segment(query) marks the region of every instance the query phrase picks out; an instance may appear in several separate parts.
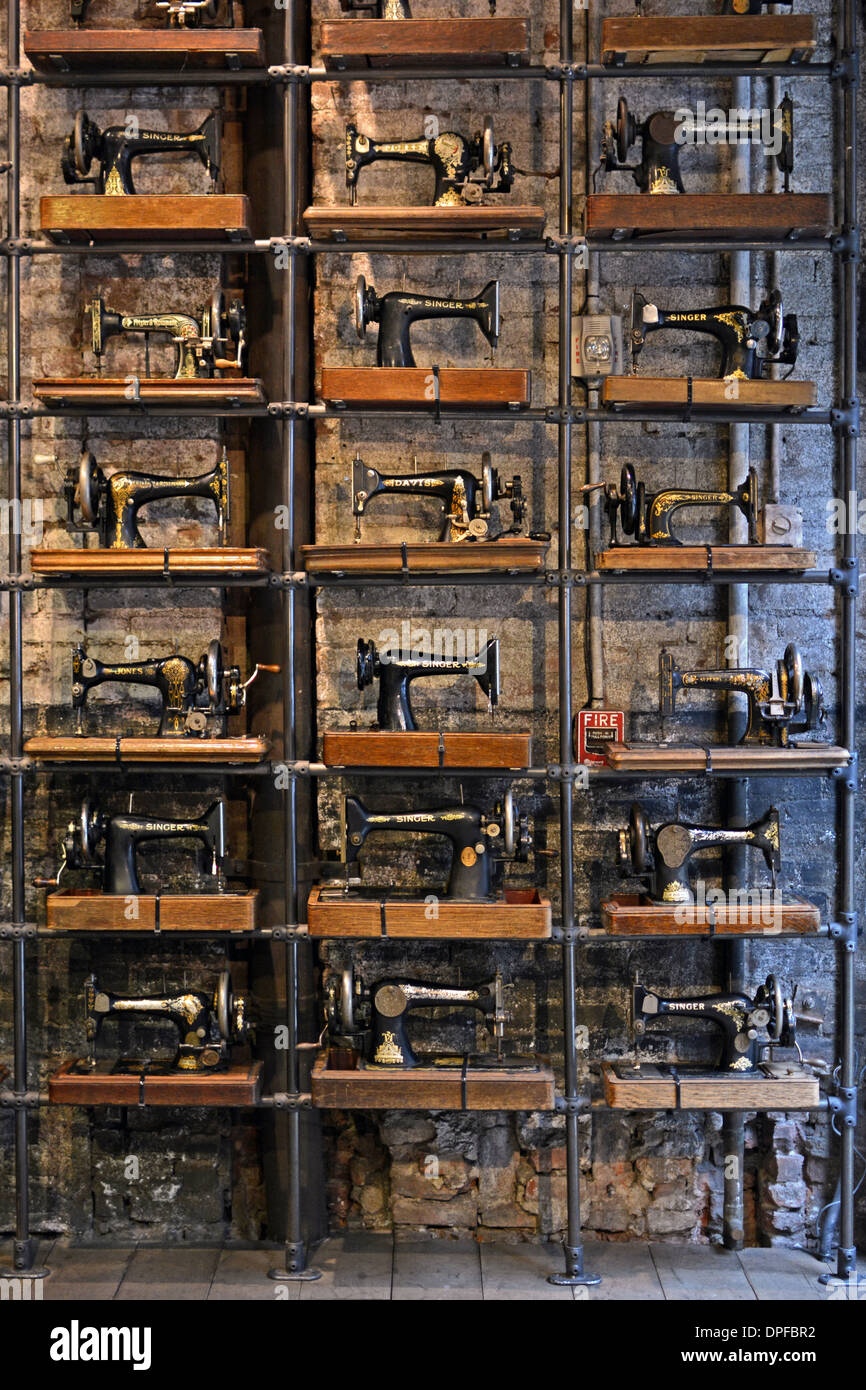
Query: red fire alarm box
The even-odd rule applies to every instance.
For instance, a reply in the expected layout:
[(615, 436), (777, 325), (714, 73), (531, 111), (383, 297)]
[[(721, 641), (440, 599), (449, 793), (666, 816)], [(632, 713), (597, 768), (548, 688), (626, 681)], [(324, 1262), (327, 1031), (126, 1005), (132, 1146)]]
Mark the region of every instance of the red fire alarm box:
[(578, 764), (605, 764), (604, 745), (609, 742), (624, 742), (624, 711), (582, 709), (578, 712), (576, 724), (576, 746), (575, 750)]

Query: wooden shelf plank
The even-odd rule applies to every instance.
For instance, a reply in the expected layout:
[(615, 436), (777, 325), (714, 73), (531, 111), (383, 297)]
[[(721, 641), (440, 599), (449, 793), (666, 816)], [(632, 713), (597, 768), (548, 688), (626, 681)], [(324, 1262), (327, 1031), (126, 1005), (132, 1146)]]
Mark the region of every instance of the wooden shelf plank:
[[(218, 378), (138, 378), (138, 397), (142, 404), (156, 406), (220, 407), (233, 408), (242, 405), (265, 404), (266, 398), (261, 380), (226, 375)], [(125, 406), (133, 410), (137, 402), (131, 394), (131, 377), (116, 378), (95, 375), (70, 378), (42, 378), (33, 380), (34, 398), (54, 407), (91, 406)]]
[(401, 572), (405, 566), (409, 573), (446, 570), (454, 572), (495, 571), (535, 572), (542, 569), (549, 542), (517, 537), (502, 537), (497, 540), (466, 543), (436, 542), (372, 544), (368, 543), (303, 545), (300, 549), (303, 568), (308, 572), (329, 573), (368, 573)]
[(95, 1105), (138, 1105), (141, 1101), (150, 1106), (240, 1107), (254, 1105), (261, 1092), (263, 1063), (231, 1063), (225, 1070), (206, 1074), (198, 1073), (146, 1074), (142, 1084), (137, 1073), (112, 1074), (112, 1062), (98, 1062), (96, 1070), (77, 1075), (78, 1059), (68, 1059), (48, 1081), (49, 1103), (86, 1106)]
[[(645, 377), (633, 376), (610, 376), (603, 381), (602, 404), (613, 409), (683, 407), (689, 406), (731, 411), (732, 416), (752, 411), (807, 408), (816, 405), (817, 391), (814, 382), (790, 380), (735, 380), (736, 393), (732, 395), (732, 383), (722, 378), (695, 378)], [(691, 402), (688, 394), (691, 385)]]
[(323, 761), (330, 766), (443, 767), (513, 769), (531, 767), (531, 735), (527, 733), (487, 732), (438, 732), (326, 731), (323, 737)]
[(776, 935), (812, 935), (821, 931), (820, 909), (800, 897), (792, 896), (777, 904), (761, 899), (771, 891), (754, 889), (755, 902), (748, 901), (748, 890), (744, 890), (742, 904), (661, 904), (649, 902), (643, 895), (618, 893), (601, 902), (601, 920), (605, 933), (616, 936), (744, 936), (757, 934)]
[(683, 1066), (672, 1067), (664, 1064), (642, 1065), (638, 1068), (626, 1063), (603, 1063), (602, 1070), (606, 1103), (613, 1109), (642, 1110), (806, 1110), (816, 1108), (820, 1103), (819, 1080), (802, 1067), (783, 1064), (768, 1064), (756, 1074), (734, 1075)]
[(251, 236), (251, 204), (247, 196), (214, 194), (113, 196), (88, 193), (77, 195), (50, 195), (40, 198), (40, 228), (51, 240), (57, 242), (97, 242), (105, 240), (235, 240)]
[(130, 900), (126, 896), (86, 890), (62, 889), (48, 895), (46, 902), (46, 928), (53, 931), (97, 931), (152, 932), (157, 929), (157, 904), (158, 908), (158, 931), (163, 932), (199, 930), (207, 932), (228, 931), (251, 931), (255, 929), (259, 894), (257, 890), (240, 893), (161, 894), (158, 900), (154, 895), (142, 894), (136, 896), (137, 917), (133, 920), (128, 919)]
[(377, 239), (384, 236), (394, 236), (407, 239), (442, 236), (495, 235), (513, 232), (525, 237), (542, 235), (544, 227), (544, 208), (533, 205), (511, 205), (507, 201), (494, 205), (477, 205), (446, 207), (404, 207), (387, 205), (308, 207), (303, 216), (308, 231), (315, 238)]
[[(322, 396), (325, 401), (372, 407), (403, 406), (433, 406), (430, 392), (431, 370), (425, 367), (405, 368), (370, 367), (366, 368), (326, 368), (322, 368)], [(527, 407), (530, 403), (531, 378), (530, 371), (492, 368), (442, 368), (439, 374), (441, 406), (511, 406)]]
[(762, 15), (735, 15), (677, 16), (675, 21), (662, 17), (609, 18), (602, 21), (602, 62), (610, 67), (623, 63), (681, 63), (693, 65), (705, 61), (752, 63), (797, 63), (810, 60), (815, 46), (815, 19), (808, 15)]
[(89, 69), (123, 69), (148, 68), (170, 70), (186, 70), (242, 68), (261, 68), (265, 66), (265, 52), (262, 32), (257, 29), (230, 28), (216, 29), (184, 29), (148, 30), (121, 29), (30, 31), (24, 33), (24, 53), (37, 71), (52, 73)]
[[(500, 1069), (474, 1067), (470, 1064), (464, 1073), (460, 1063), (450, 1067), (434, 1066), (387, 1070), (355, 1064), (354, 1068), (328, 1067), (328, 1054), (323, 1051), (318, 1056), (313, 1068), (311, 1080), (312, 1104), (318, 1108), (364, 1109), (527, 1110), (552, 1110), (554, 1106), (554, 1077), (549, 1067), (509, 1069), (506, 1061)], [(344, 1063), (345, 1053), (335, 1060)]]
[(799, 573), (815, 567), (816, 553), (799, 547), (775, 545), (664, 545), (648, 546), (623, 544), (600, 552), (596, 557), (596, 567), (599, 572), (652, 572), (671, 569), (705, 574), (711, 570), (715, 572), (764, 571), (768, 573)]
[(67, 762), (219, 764), (254, 764), (263, 761), (269, 750), (268, 740), (258, 737), (200, 738), (194, 737), (163, 737), (35, 736), (25, 741), (24, 754), (38, 761), (53, 762)]
[(311, 891), (308, 903), (308, 924), (311, 937), (422, 939), (514, 939), (541, 940), (550, 938), (552, 927), (551, 903), (535, 890), (506, 889), (502, 901), (492, 903), (456, 902), (439, 898), (436, 917), (430, 916), (430, 904), (423, 900), (414, 901), (395, 898), (364, 898), (340, 895), (317, 885)]
[[(767, 771), (778, 770), (781, 775), (792, 770), (822, 771), (849, 765), (848, 751), (835, 745), (805, 742), (786, 748), (743, 746), (712, 746), (709, 751), (713, 768), (718, 771), (746, 771), (754, 767)], [(707, 769), (707, 749), (702, 747), (670, 744), (608, 743), (605, 747), (607, 765), (616, 771), (640, 773), (691, 772), (700, 773)]]
[(125, 577), (144, 574), (206, 577), (212, 575), (217, 579), (240, 574), (265, 574), (269, 569), (267, 552), (261, 549), (223, 547), (201, 548), (184, 548), (170, 547), (165, 550), (156, 548), (126, 549), (38, 549), (30, 551), (32, 573), (46, 576), (67, 575), (82, 577)]
[(321, 30), (322, 59), (327, 68), (356, 68), (410, 65), (414, 63), (469, 66), (503, 64), (509, 56), (526, 63), (529, 50), (529, 23), (527, 19), (511, 18), (374, 20), (355, 18), (323, 22)]
[(675, 237), (690, 241), (700, 237), (723, 237), (735, 240), (784, 240), (793, 232), (806, 237), (822, 237), (829, 234), (832, 224), (832, 202), (830, 194), (684, 194), (665, 196), (638, 194), (594, 194), (587, 197), (586, 232), (588, 238), (612, 238), (629, 239), (638, 235)]

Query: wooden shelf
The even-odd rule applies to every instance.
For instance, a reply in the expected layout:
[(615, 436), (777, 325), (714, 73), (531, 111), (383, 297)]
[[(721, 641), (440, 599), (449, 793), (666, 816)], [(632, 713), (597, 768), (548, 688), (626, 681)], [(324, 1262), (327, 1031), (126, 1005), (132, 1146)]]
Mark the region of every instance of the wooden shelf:
[(682, 63), (692, 65), (706, 61), (740, 63), (798, 63), (810, 60), (815, 47), (815, 26), (813, 17), (806, 15), (761, 15), (698, 16), (609, 18), (602, 21), (602, 62), (609, 67), (624, 64)]
[(256, 928), (258, 891), (216, 894), (201, 893), (195, 894), (135, 895), (137, 917), (128, 921), (130, 897), (97, 891), (61, 889), (46, 898), (46, 928), (60, 932), (99, 931), (158, 932), (249, 932)]
[(630, 1110), (809, 1110), (820, 1106), (819, 1080), (802, 1067), (768, 1062), (757, 1073), (738, 1075), (698, 1068), (660, 1064), (643, 1064), (638, 1068), (626, 1063), (603, 1063), (602, 1070), (606, 1102), (610, 1108)]
[(506, 1061), (500, 1069), (469, 1066), (464, 1069), (460, 1058), (451, 1066), (420, 1066), (410, 1069), (369, 1068), (344, 1052), (332, 1058), (339, 1066), (329, 1066), (329, 1054), (322, 1050), (314, 1064), (311, 1081), (313, 1107), (329, 1109), (407, 1109), (411, 1110), (548, 1111), (554, 1109), (554, 1076), (548, 1067), (509, 1069)]
[(212, 576), (216, 582), (229, 576), (263, 574), (269, 571), (267, 552), (263, 550), (227, 547), (199, 548), (174, 548), (164, 549), (148, 548), (132, 549), (37, 549), (30, 552), (32, 573), (46, 576), (69, 575), (80, 578), (125, 578), (147, 574), (156, 577), (169, 575), (175, 578)]
[(125, 240), (243, 240), (251, 236), (251, 207), (249, 198), (242, 195), (201, 194), (183, 195), (105, 195), (88, 193), (76, 195), (50, 195), (40, 198), (40, 228), (52, 241), (62, 243)]
[(520, 237), (542, 236), (544, 228), (544, 208), (533, 205), (511, 205), (507, 201), (494, 205), (476, 205), (445, 207), (354, 206), (308, 207), (304, 213), (304, 221), (311, 236), (321, 239), (375, 239), (392, 236), (408, 240), (427, 237), (513, 234)]
[(38, 761), (51, 762), (103, 762), (108, 763), (255, 764), (264, 760), (269, 750), (268, 740), (256, 737), (199, 738), (195, 737), (139, 737), (35, 736), (25, 741), (23, 754)]
[[(226, 376), (218, 378), (152, 378), (94, 376), (34, 379), (33, 394), (41, 402), (56, 407), (73, 407), (124, 406), (133, 410), (137, 404), (170, 407), (181, 406), (211, 409), (222, 406), (230, 410), (243, 405), (265, 404), (266, 400), (262, 383), (259, 379)], [(136, 381), (138, 391), (131, 395)]]
[(170, 30), (99, 29), (91, 30), (27, 31), (24, 35), (23, 46), (25, 54), (36, 70), (52, 73), (80, 70), (145, 68), (175, 70), (261, 68), (265, 66), (264, 41), (260, 30), (239, 28), (197, 29), (184, 27)]
[(630, 239), (636, 236), (680, 237), (687, 241), (718, 237), (734, 240), (785, 240), (793, 233), (803, 237), (824, 237), (830, 233), (832, 222), (832, 202), (829, 194), (707, 194), (651, 195), (639, 194), (594, 194), (587, 197), (586, 232), (588, 239)]
[(338, 890), (331, 894), (318, 884), (311, 891), (308, 903), (308, 924), (310, 937), (325, 937), (417, 939), (510, 939), (543, 940), (551, 936), (551, 904), (535, 890), (506, 890), (502, 901), (491, 903), (457, 902), (439, 898), (437, 905), (437, 916), (431, 918), (429, 901), (340, 895)]
[(518, 769), (531, 766), (531, 735), (527, 733), (485, 732), (438, 732), (326, 731), (323, 737), (323, 761), (330, 766), (356, 766)]
[(412, 65), (417, 62), (429, 66), (435, 64), (451, 66), (503, 65), (508, 61), (527, 62), (529, 48), (529, 20), (508, 18), (379, 20), (354, 18), (323, 22), (321, 30), (322, 59), (326, 67), (339, 69)]
[[(602, 405), (615, 410), (705, 408), (730, 412), (733, 418), (748, 413), (785, 409), (797, 410), (814, 406), (818, 397), (814, 382), (791, 380), (737, 380), (733, 383), (723, 378), (612, 376), (604, 380), (602, 391)], [(737, 390), (732, 395), (732, 384)]]
[(200, 1073), (145, 1074), (143, 1080), (137, 1072), (112, 1074), (113, 1062), (98, 1062), (95, 1071), (77, 1074), (78, 1059), (68, 1059), (48, 1081), (49, 1103), (85, 1106), (98, 1105), (137, 1105), (192, 1107), (241, 1107), (254, 1105), (260, 1096), (263, 1066), (262, 1062), (232, 1063), (223, 1071)]
[(611, 547), (596, 555), (596, 568), (600, 572), (652, 573), (661, 570), (691, 571), (699, 574), (750, 571), (766, 571), (768, 576), (774, 573), (800, 573), (816, 566), (816, 553), (799, 547), (776, 545), (658, 545), (654, 546), (624, 545)]
[[(423, 367), (407, 368), (351, 368), (322, 368), (322, 396), (325, 401), (355, 406), (380, 407), (418, 406), (432, 408), (435, 403), (430, 394), (431, 369)], [(527, 407), (530, 402), (531, 376), (530, 371), (492, 368), (442, 368), (439, 374), (440, 400), (442, 407), (482, 406), (499, 407)]]
[(601, 902), (601, 917), (604, 933), (615, 936), (634, 937), (788, 935), (814, 935), (820, 931), (821, 921), (819, 909), (804, 899), (793, 896), (776, 906), (771, 900), (762, 904), (761, 895), (772, 891), (755, 889), (756, 903), (748, 902), (748, 890), (743, 891), (744, 903), (739, 907), (726, 904), (662, 904), (650, 902), (643, 895), (618, 893)]
[(819, 772), (849, 765), (849, 755), (846, 749), (829, 744), (804, 742), (798, 745), (782, 748), (767, 746), (686, 746), (670, 744), (608, 743), (605, 747), (607, 766), (619, 772), (658, 774), (707, 771), (708, 757), (715, 771), (746, 772), (753, 768), (768, 772), (777, 771), (781, 775), (794, 770)]
[(361, 543), (341, 545), (333, 544), (312, 544), (299, 547), (304, 571), (316, 573), (401, 573), (404, 569), (408, 572), (537, 572), (543, 568), (549, 542), (517, 537), (503, 537), (495, 541), (394, 543), (379, 544)]

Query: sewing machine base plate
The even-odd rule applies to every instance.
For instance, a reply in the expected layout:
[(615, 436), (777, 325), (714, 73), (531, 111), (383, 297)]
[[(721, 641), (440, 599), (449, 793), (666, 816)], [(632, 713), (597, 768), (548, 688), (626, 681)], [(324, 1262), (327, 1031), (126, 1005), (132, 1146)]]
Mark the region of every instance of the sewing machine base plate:
[(612, 546), (596, 555), (596, 567), (599, 572), (653, 572), (661, 570), (693, 571), (701, 574), (727, 572), (765, 571), (769, 574), (776, 572), (802, 572), (816, 566), (816, 553), (799, 547), (779, 545), (657, 545), (653, 546), (631, 545)]
[[(327, 402), (366, 407), (415, 406), (433, 409), (436, 403), (433, 393), (434, 375), (430, 367), (400, 368), (374, 367), (358, 368), (322, 368), (322, 397)], [(442, 368), (439, 374), (440, 404), (445, 408), (452, 406), (528, 407), (530, 402), (531, 373), (524, 370), (492, 368)]]
[(321, 50), (324, 66), (339, 69), (411, 65), (416, 59), (428, 66), (434, 63), (451, 66), (504, 64), (506, 59), (527, 62), (529, 47), (529, 22), (525, 19), (491, 17), (472, 19), (460, 18), (387, 20), (353, 18), (322, 22)]
[(216, 1107), (220, 1106), (241, 1107), (255, 1104), (261, 1092), (263, 1063), (259, 1062), (230, 1063), (224, 1070), (207, 1073), (180, 1072), (144, 1073), (133, 1071), (117, 1073), (116, 1062), (102, 1061), (93, 1070), (85, 1059), (68, 1059), (48, 1081), (49, 1103), (89, 1106), (92, 1105), (135, 1105)]
[(614, 894), (601, 902), (602, 931), (597, 936), (702, 936), (809, 935), (817, 933), (821, 926), (820, 910), (812, 904), (794, 895), (777, 904), (773, 901), (769, 887), (750, 890), (755, 901), (749, 901), (749, 890), (744, 890), (742, 905), (729, 905), (724, 903), (664, 904), (651, 902), (641, 894)]
[(616, 411), (659, 409), (681, 410), (687, 407), (699, 412), (702, 408), (730, 412), (732, 416), (746, 415), (763, 411), (787, 409), (796, 410), (815, 406), (817, 399), (816, 385), (810, 381), (788, 380), (726, 380), (722, 378), (648, 377), (630, 375), (609, 377), (604, 380), (601, 399), (604, 406)]
[(516, 769), (531, 766), (531, 735), (527, 733), (499, 733), (433, 732), (327, 731), (323, 738), (323, 761), (330, 766), (430, 767)]
[(263, 761), (270, 749), (267, 740), (256, 737), (199, 738), (195, 737), (125, 736), (36, 736), (24, 742), (24, 755), (41, 762), (180, 764), (254, 764)]
[[(259, 893), (255, 890), (242, 893), (199, 893), (159, 895), (141, 894), (133, 898), (91, 890), (64, 888), (48, 895), (46, 902), (46, 928), (58, 932), (104, 931), (119, 932), (249, 932), (255, 929)], [(128, 919), (133, 902), (136, 914), (133, 920)]]
[(212, 575), (217, 579), (231, 575), (268, 573), (267, 551), (261, 549), (226, 547), (194, 548), (173, 547), (164, 549), (147, 547), (136, 549), (87, 549), (83, 548), (51, 549), (36, 549), (31, 551), (31, 569), (34, 574), (49, 576), (70, 575), (77, 577), (117, 577), (121, 579), (151, 573), (156, 581), (163, 576), (181, 579), (185, 576), (206, 577)]
[(36, 399), (54, 408), (77, 407), (117, 407), (127, 411), (134, 410), (137, 404), (158, 407), (204, 407), (211, 411), (223, 407), (227, 413), (234, 413), (238, 406), (263, 405), (267, 402), (261, 380), (227, 375), (217, 378), (114, 377), (91, 375), (81, 377), (34, 379), (33, 394)]
[(675, 23), (660, 17), (610, 18), (602, 21), (601, 60), (606, 65), (646, 63), (650, 77), (653, 62), (695, 64), (705, 61), (752, 63), (797, 63), (809, 60), (815, 48), (815, 26), (813, 17), (808, 15), (733, 15), (677, 16)]
[(80, 69), (115, 69), (130, 70), (141, 67), (150, 69), (185, 70), (240, 68), (260, 68), (265, 66), (265, 52), (262, 32), (257, 29), (229, 28), (212, 29), (180, 27), (168, 30), (101, 29), (44, 31), (29, 31), (24, 34), (23, 49), (32, 64), (40, 72), (54, 73)]
[(794, 232), (803, 237), (823, 237), (829, 234), (832, 224), (832, 201), (829, 194), (732, 194), (725, 193), (656, 195), (638, 194), (594, 194), (587, 197), (586, 232), (588, 239), (629, 239), (646, 235), (647, 241), (654, 235), (691, 241), (700, 238), (724, 237), (733, 240), (785, 240)]
[(847, 767), (850, 758), (846, 749), (825, 743), (804, 741), (798, 745), (785, 748), (766, 746), (713, 746), (709, 747), (668, 744), (632, 743), (608, 743), (605, 747), (607, 765), (615, 771), (633, 773), (702, 773), (710, 769), (720, 772), (746, 772), (752, 769), (783, 774), (792, 770), (816, 772), (828, 771), (836, 767)]
[(40, 228), (50, 240), (61, 243), (125, 240), (246, 240), (251, 234), (251, 207), (249, 199), (242, 195), (137, 195), (117, 196), (89, 194), (83, 195), (48, 195), (40, 199)]
[(308, 231), (312, 237), (322, 239), (380, 239), (387, 236), (409, 241), (414, 237), (516, 234), (520, 237), (541, 237), (544, 227), (544, 208), (533, 205), (512, 205), (506, 200), (492, 205), (471, 204), (466, 206), (433, 207), (377, 205), (359, 206), (311, 206), (306, 209), (303, 216)]
[(316, 544), (300, 546), (303, 569), (315, 573), (399, 573), (405, 568), (409, 573), (434, 571), (453, 572), (495, 571), (534, 572), (542, 569), (549, 542), (509, 536), (494, 541), (390, 543), (380, 544), (363, 543), (342, 545)]
[(507, 1058), (501, 1065), (465, 1066), (462, 1057), (452, 1066), (421, 1066), (406, 1070), (363, 1067), (357, 1054), (343, 1049), (319, 1052), (313, 1068), (311, 1080), (312, 1104), (316, 1108), (334, 1109), (552, 1110), (554, 1106), (554, 1079), (552, 1070), (536, 1058), (530, 1067), (511, 1068)]
[(311, 937), (426, 939), (546, 939), (550, 937), (552, 926), (551, 903), (534, 889), (506, 889), (501, 900), (494, 902), (455, 901), (439, 898), (435, 905), (435, 915), (431, 915), (431, 904), (423, 899), (402, 899), (393, 895), (347, 893), (321, 884), (313, 887), (308, 900), (308, 924)]
[(787, 1063), (765, 1063), (754, 1073), (744, 1075), (723, 1073), (707, 1068), (644, 1063), (639, 1067), (623, 1062), (601, 1064), (605, 1098), (609, 1108), (633, 1110), (807, 1110), (817, 1107), (820, 1102), (818, 1078), (801, 1066)]

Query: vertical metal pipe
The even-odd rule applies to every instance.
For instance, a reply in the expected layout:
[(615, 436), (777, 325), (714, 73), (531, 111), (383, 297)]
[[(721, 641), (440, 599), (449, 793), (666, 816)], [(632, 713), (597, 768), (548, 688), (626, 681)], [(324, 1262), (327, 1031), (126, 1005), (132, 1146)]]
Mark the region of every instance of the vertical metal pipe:
[[(588, 655), (588, 679), (587, 702), (590, 708), (604, 708), (604, 670), (602, 620), (603, 588), (599, 585), (590, 585), (586, 587), (585, 620), (588, 626), (586, 648)], [(604, 85), (585, 81), (585, 163), (588, 177), (593, 166), (596, 133), (599, 123), (600, 93)], [(595, 419), (586, 423), (586, 484), (598, 484), (601, 480), (601, 423)], [(599, 310), (599, 256), (597, 252), (587, 252), (585, 313), (592, 314)], [(588, 5), (586, 10), (585, 33), (587, 62), (600, 52), (601, 17), (598, 5)], [(588, 533), (588, 548), (594, 556), (601, 547), (601, 507), (596, 493), (590, 493), (590, 525)], [(599, 408), (600, 392), (595, 388), (588, 391), (587, 401), (590, 408)], [(590, 564), (588, 556), (585, 562), (589, 569)]]

